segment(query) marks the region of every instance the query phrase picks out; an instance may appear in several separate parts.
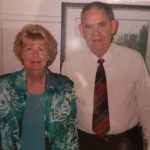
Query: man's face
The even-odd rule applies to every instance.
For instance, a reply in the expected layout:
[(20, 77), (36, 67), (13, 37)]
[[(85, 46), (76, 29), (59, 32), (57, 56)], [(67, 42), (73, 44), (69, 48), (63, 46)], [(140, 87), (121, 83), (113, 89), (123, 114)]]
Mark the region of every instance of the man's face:
[(93, 53), (98, 57), (99, 57), (103, 56), (108, 49), (110, 45), (112, 39), (112, 35), (116, 32), (117, 25), (117, 21), (115, 20), (110, 21), (104, 9), (99, 9), (94, 7), (84, 12), (81, 19), (81, 23), (79, 26), (79, 30), (81, 34), (86, 41), (88, 46)]

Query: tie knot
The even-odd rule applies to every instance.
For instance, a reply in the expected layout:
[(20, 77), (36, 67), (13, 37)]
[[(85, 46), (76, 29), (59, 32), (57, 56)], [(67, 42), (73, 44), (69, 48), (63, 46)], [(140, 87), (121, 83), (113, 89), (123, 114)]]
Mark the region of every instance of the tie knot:
[(104, 60), (105, 61), (102, 57), (100, 60), (99, 58), (97, 62), (100, 64), (103, 64)]

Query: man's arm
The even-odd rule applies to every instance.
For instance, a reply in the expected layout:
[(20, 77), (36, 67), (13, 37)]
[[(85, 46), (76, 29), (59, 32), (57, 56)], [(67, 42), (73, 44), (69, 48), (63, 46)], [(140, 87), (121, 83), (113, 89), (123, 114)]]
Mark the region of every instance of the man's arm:
[(141, 56), (139, 56), (137, 64), (139, 69), (138, 75), (139, 77), (138, 81), (136, 85), (136, 96), (137, 104), (139, 112), (139, 119), (140, 125), (142, 126), (142, 130), (144, 135), (145, 142), (149, 145), (148, 146), (147, 150), (150, 150), (150, 116), (149, 118), (150, 112), (150, 77), (147, 70), (145, 63)]

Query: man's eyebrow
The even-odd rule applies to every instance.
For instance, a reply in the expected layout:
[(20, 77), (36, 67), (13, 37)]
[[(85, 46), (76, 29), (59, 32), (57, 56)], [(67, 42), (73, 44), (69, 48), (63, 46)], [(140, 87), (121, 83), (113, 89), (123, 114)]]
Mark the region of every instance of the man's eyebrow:
[(93, 25), (92, 24), (85, 24), (84, 27), (88, 27)]
[(97, 24), (106, 24), (106, 21), (100, 21), (102, 22), (98, 22)]

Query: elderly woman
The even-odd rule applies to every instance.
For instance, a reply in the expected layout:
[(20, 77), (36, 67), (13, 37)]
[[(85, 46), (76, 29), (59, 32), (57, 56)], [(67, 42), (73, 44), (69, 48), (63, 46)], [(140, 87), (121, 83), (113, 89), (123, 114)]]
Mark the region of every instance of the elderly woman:
[(76, 99), (75, 95), (73, 82), (66, 77), (52, 72), (47, 68), (54, 61), (57, 51), (57, 44), (55, 40), (51, 34), (43, 27), (39, 25), (27, 24), (17, 35), (14, 44), (14, 52), (17, 57), (21, 62), (24, 67), (21, 71), (16, 72), (0, 76), (0, 149), (3, 150), (77, 150), (78, 148), (77, 130), (76, 107)]

